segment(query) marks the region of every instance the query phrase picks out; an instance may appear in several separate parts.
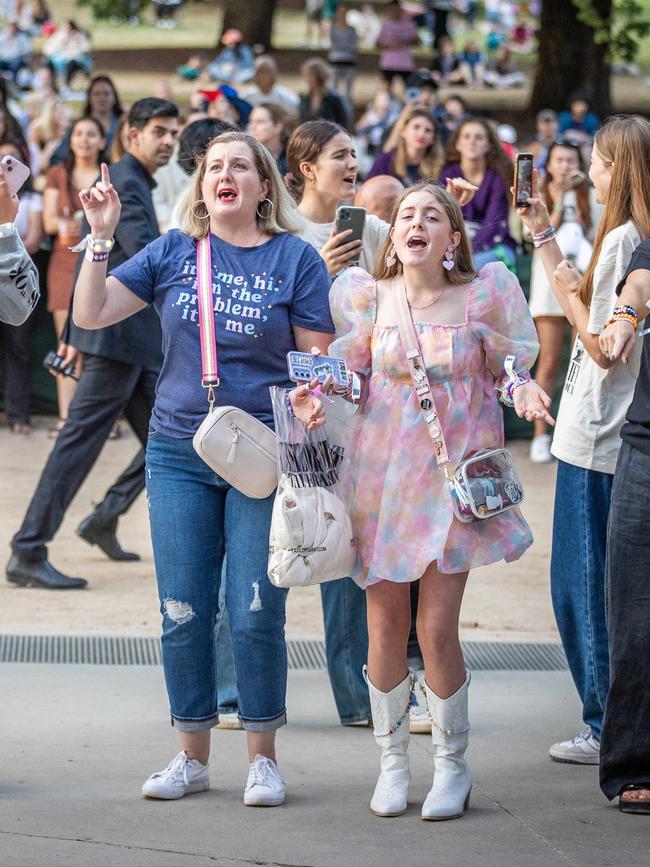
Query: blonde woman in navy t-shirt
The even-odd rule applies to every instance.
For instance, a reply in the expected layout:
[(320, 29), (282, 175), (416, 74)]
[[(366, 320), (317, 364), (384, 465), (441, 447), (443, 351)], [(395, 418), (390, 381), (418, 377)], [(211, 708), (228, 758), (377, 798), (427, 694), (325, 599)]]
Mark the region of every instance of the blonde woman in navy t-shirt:
[[(216, 660), (213, 636), (223, 557), (226, 553), (226, 601), (232, 633), (241, 719), (246, 731), (250, 766), (243, 802), (254, 807), (283, 804), (286, 784), (276, 764), (275, 733), (286, 721), (287, 660), (284, 633), (286, 591), (271, 586), (267, 576), (268, 543), (273, 497), (251, 500), (217, 476), (195, 453), (191, 439), (207, 411), (206, 392), (202, 387), (196, 277), (196, 240), (210, 232), (215, 319), (221, 384), (216, 391), (217, 405), (235, 405), (272, 426), (269, 385), (292, 386), (287, 377), (286, 353), (291, 350), (309, 351), (315, 345), (326, 353), (333, 331), (328, 302), (329, 279), (325, 265), (315, 249), (293, 235), (292, 207), (271, 154), (258, 141), (242, 132), (227, 132), (213, 140), (197, 170), (181, 208), (181, 230), (171, 230), (107, 276), (105, 262), (84, 260), (76, 288), (74, 318), (84, 328), (101, 328), (122, 320), (152, 303), (161, 318), (164, 355), (147, 449), (147, 488), (154, 555), (163, 622), (162, 653), (173, 728), (178, 729), (181, 751), (164, 770), (153, 774), (142, 787), (145, 797), (171, 799), (208, 789), (208, 761), (211, 729), (217, 722)], [(94, 239), (111, 239), (119, 217), (119, 200), (104, 166), (100, 183), (80, 195)], [(300, 389), (291, 397), (297, 417), (316, 424), (323, 420), (320, 405), (307, 389)]]

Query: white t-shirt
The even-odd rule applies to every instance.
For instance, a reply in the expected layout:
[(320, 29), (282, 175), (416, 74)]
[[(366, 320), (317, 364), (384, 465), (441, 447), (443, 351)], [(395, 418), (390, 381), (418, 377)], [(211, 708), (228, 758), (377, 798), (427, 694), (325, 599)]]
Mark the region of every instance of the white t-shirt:
[(243, 97), (254, 107), (262, 103), (269, 102), (277, 104), (291, 115), (297, 114), (299, 109), (300, 100), (299, 96), (287, 88), (277, 83), (272, 86), (270, 93), (263, 94), (258, 88), (254, 88), (243, 94)]
[[(613, 474), (621, 442), (619, 433), (632, 397), (639, 369), (643, 341), (637, 340), (628, 364), (618, 363), (607, 370), (599, 367), (593, 360), (578, 337), (573, 348), (559, 410), (551, 451), (555, 457), (577, 467)], [(617, 302), (616, 287), (625, 274), (633, 252), (642, 239), (632, 223), (627, 222), (608, 233), (604, 238), (594, 277), (588, 331), (592, 334), (599, 334)]]
[(41, 194), (34, 192), (26, 192), (21, 197), (19, 201), (19, 206), (15, 221), (16, 231), (22, 239), (27, 235), (29, 228), (30, 217), (32, 213), (41, 213), (43, 209)]
[[(362, 245), (359, 263), (360, 267), (372, 274), (383, 243), (391, 225), (371, 214), (367, 213), (362, 236)], [(314, 247), (319, 252), (328, 240), (335, 228), (335, 222), (323, 223), (316, 223), (307, 219), (298, 213), (302, 226), (298, 233), (300, 238)]]

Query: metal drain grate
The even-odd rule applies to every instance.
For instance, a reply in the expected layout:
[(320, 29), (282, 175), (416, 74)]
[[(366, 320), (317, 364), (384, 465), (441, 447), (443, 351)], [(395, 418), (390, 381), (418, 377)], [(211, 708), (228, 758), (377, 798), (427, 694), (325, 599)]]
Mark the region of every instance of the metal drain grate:
[[(153, 637), (107, 636), (46, 636), (0, 635), (0, 663), (36, 663), (152, 666), (161, 664), (160, 640)], [(567, 665), (561, 646), (553, 643), (524, 643), (463, 641), (463, 650), (469, 670), (510, 671), (518, 670), (537, 671), (566, 671)], [(316, 640), (288, 640), (287, 645), (290, 670), (319, 670), (327, 667), (323, 642)]]

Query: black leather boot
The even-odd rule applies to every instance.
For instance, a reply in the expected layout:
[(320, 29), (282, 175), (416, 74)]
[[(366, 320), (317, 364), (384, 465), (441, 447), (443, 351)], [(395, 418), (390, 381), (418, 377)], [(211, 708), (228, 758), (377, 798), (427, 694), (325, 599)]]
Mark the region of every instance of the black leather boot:
[(96, 510), (81, 523), (76, 531), (77, 535), (91, 545), (96, 545), (111, 559), (115, 561), (140, 561), (140, 556), (136, 553), (124, 551), (121, 547), (116, 537), (117, 518), (113, 518), (107, 521)]
[(53, 567), (47, 560), (35, 561), (27, 560), (14, 552), (6, 568), (6, 577), (9, 582), (26, 587), (36, 587), (53, 590), (80, 589), (86, 587), (87, 583), (85, 579), (68, 577)]

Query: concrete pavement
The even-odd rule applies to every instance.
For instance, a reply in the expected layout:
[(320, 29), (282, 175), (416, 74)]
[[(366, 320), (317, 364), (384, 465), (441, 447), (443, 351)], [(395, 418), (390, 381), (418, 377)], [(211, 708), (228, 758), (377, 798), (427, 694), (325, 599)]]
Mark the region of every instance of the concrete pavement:
[(279, 733), (279, 762), (288, 782), (288, 799), (284, 807), (263, 810), (243, 807), (242, 796), (247, 766), (242, 732), (214, 731), (210, 791), (175, 802), (153, 802), (139, 797), (141, 784), (151, 771), (164, 767), (177, 750), (176, 737), (169, 726), (161, 668), (76, 665), (0, 664), (0, 692), (3, 709), (0, 720), (0, 862), (3, 867), (197, 867), (256, 864), (272, 867), (414, 867), (479, 865), (483, 867), (610, 867), (648, 867), (650, 824), (647, 818), (622, 815), (599, 794), (596, 768), (553, 764), (546, 753), (550, 741), (574, 735), (579, 726), (579, 710), (572, 683), (566, 672), (475, 672), (470, 690), (472, 730), (469, 757), (475, 778), (471, 809), (463, 820), (440, 823), (422, 823), (418, 810), (430, 784), (431, 748), (428, 736), (413, 736), (410, 748), (413, 778), (408, 814), (394, 819), (378, 819), (369, 812), (368, 803), (377, 772), (378, 753), (368, 729), (339, 727), (325, 672), (291, 671), (289, 685), (289, 725)]

